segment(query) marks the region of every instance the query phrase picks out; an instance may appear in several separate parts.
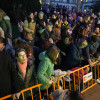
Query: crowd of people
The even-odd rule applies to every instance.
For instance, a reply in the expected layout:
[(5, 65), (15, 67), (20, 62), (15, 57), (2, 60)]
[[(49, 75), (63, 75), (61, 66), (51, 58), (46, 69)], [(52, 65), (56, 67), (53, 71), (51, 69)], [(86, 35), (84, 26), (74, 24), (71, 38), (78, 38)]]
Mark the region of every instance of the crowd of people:
[[(41, 87), (41, 91), (45, 91), (46, 89), (46, 84), (49, 88), (52, 83), (52, 81), (56, 82), (58, 78), (54, 76), (54, 71), (58, 69), (62, 70), (62, 74), (66, 74), (68, 70), (70, 70), (73, 68), (77, 67), (81, 67), (88, 64), (92, 67), (94, 66), (93, 62), (100, 59), (100, 12), (97, 16), (93, 13), (89, 12), (77, 12), (75, 9), (69, 10), (67, 6), (61, 6), (57, 5), (56, 7), (50, 6), (46, 5), (48, 6), (43, 6), (43, 10), (39, 12), (31, 12), (33, 11), (27, 12), (27, 16), (25, 16), (25, 20), (20, 19), (18, 23), (18, 28), (20, 35), (20, 36), (14, 39), (11, 38), (13, 37), (11, 23), (9, 16), (1, 9), (0, 10), (0, 97), (2, 97), (9, 94), (13, 94), (15, 98), (21, 98), (20, 94), (20, 90), (24, 89), (37, 84), (42, 83), (44, 84)], [(28, 93), (27, 92), (26, 98), (28, 97)], [(75, 99), (78, 100), (83, 100), (81, 99)], [(62, 100), (66, 100), (68, 99), (64, 99)]]

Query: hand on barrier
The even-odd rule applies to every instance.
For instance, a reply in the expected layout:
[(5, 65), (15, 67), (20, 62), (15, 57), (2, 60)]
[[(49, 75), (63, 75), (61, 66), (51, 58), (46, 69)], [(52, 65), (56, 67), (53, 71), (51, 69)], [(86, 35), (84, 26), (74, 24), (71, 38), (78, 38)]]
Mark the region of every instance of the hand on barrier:
[(51, 76), (51, 80), (54, 81), (54, 76)]
[(92, 61), (89, 63), (90, 67), (93, 67), (94, 65)]
[(88, 60), (90, 67), (93, 67), (94, 65), (92, 61), (91, 60), (91, 59)]
[(18, 93), (13, 94), (14, 99), (19, 99), (21, 93), (20, 92)]
[(53, 83), (52, 82), (54, 81), (50, 80), (49, 85)]

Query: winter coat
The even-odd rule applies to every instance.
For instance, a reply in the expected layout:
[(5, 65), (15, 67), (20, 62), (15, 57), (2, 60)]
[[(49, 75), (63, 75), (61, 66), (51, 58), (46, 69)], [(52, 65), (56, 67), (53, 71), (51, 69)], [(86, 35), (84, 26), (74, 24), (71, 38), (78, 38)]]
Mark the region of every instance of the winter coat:
[(53, 41), (57, 41), (60, 40), (60, 37), (57, 32), (53, 30), (50, 32), (48, 30), (44, 30), (44, 31), (41, 36), (41, 39), (44, 40), (48, 40), (50, 38), (54, 39), (53, 40)]
[(14, 65), (11, 59), (12, 58), (8, 55), (9, 54), (4, 51), (0, 51), (0, 97), (1, 97), (11, 94), (18, 93), (20, 90), (18, 79), (18, 75)]
[(37, 75), (39, 84), (40, 83), (42, 83), (44, 84), (40, 87), (42, 91), (43, 90), (46, 89), (46, 85), (49, 86), (51, 75), (55, 74), (54, 73), (54, 64), (53, 63), (47, 55), (45, 50), (44, 52), (40, 53), (39, 58), (41, 61), (39, 64)]
[(21, 89), (24, 89), (32, 86), (37, 84), (37, 79), (35, 65), (32, 63), (28, 64), (30, 63), (28, 63), (26, 71), (25, 79), (23, 80), (22, 78), (20, 69), (18, 68), (18, 64), (16, 62), (16, 67), (18, 75), (19, 82)]
[(88, 45), (86, 45), (88, 46), (84, 48), (83, 51), (86, 59), (90, 59), (90, 54), (96, 53), (98, 48), (100, 47), (100, 44), (97, 40), (97, 42), (93, 44), (90, 42), (90, 38), (87, 38)]
[[(31, 22), (33, 21), (29, 22), (27, 21), (29, 20), (25, 20), (24, 23), (24, 34), (26, 35), (26, 39), (30, 40), (34, 40), (35, 36), (36, 26), (36, 22)], [(32, 29), (34, 32), (33, 34), (31, 31)]]
[(3, 20), (0, 21), (0, 26), (3, 30), (6, 38), (7, 36), (8, 38), (9, 34), (12, 34), (12, 29), (10, 21), (10, 18), (7, 16), (6, 15), (3, 19)]
[(66, 65), (67, 69), (71, 69), (72, 68), (77, 67), (81, 64), (82, 50), (82, 49), (78, 47), (76, 43), (75, 43), (72, 45), (71, 46), (69, 50), (68, 56), (66, 58), (65, 67)]

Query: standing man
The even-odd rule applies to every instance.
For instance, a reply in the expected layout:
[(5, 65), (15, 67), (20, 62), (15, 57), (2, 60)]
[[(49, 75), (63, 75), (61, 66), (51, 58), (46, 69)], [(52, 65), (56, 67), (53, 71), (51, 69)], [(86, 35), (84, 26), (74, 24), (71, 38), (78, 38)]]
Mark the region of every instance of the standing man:
[(15, 98), (16, 96), (18, 100), (19, 99), (20, 93), (19, 94), (20, 89), (19, 84), (18, 86), (19, 82), (18, 84), (18, 79), (17, 75), (18, 77), (16, 70), (12, 61), (9, 55), (10, 54), (8, 54), (4, 51), (5, 45), (5, 39), (1, 37), (0, 38), (0, 97), (7, 96), (5, 95), (13, 94)]

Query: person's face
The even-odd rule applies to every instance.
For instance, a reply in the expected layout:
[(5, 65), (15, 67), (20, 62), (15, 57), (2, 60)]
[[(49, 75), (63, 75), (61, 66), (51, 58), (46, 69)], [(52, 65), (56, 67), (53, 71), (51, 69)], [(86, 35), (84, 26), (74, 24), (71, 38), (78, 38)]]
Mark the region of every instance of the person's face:
[(80, 16), (80, 22), (84, 21), (83, 20), (82, 16), (81, 18)]
[(56, 19), (56, 16), (54, 15), (52, 15), (52, 19)]
[(99, 28), (96, 28), (95, 32), (96, 31), (98, 34), (99, 32)]
[(47, 29), (50, 33), (52, 30), (52, 25), (48, 25), (47, 28)]
[(80, 47), (78, 48), (84, 48), (88, 45), (87, 41), (84, 41)]
[(63, 19), (63, 15), (61, 15), (61, 19)]
[(63, 24), (68, 24), (67, 20), (63, 22), (65, 23)]
[(23, 51), (22, 51), (18, 53), (18, 57), (17, 60), (21, 63), (25, 63), (26, 59), (26, 53)]
[(34, 18), (34, 17), (33, 13), (32, 13), (28, 16), (32, 19)]
[(44, 21), (43, 24), (44, 28), (46, 25), (46, 23)]
[(34, 15), (37, 16), (37, 12), (35, 12)]
[(66, 45), (70, 44), (71, 42), (70, 43), (68, 36), (67, 39), (66, 37), (64, 41)]
[(90, 21), (90, 17), (88, 17), (88, 21)]
[(33, 55), (34, 54), (30, 53), (28, 54), (28, 58), (33, 60)]
[(43, 14), (39, 14), (39, 18), (42, 19), (43, 19)]
[(1, 51), (4, 46), (4, 43), (0, 43), (0, 49)]

